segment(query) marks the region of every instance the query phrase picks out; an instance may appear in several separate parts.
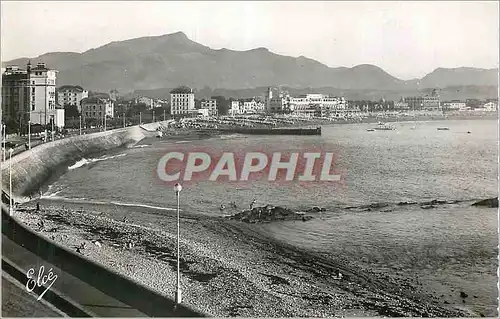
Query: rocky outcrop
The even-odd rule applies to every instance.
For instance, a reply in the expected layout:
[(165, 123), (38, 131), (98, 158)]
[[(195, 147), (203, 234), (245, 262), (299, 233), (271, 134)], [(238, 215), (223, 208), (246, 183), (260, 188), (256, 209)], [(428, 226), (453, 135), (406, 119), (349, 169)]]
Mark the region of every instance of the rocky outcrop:
[(482, 200), (472, 204), (472, 206), (477, 206), (493, 208), (497, 208), (498, 206), (498, 197), (494, 198), (491, 198)]
[(312, 216), (308, 216), (303, 213), (293, 211), (283, 207), (267, 205), (262, 207), (256, 207), (250, 210), (246, 210), (228, 217), (231, 219), (238, 220), (249, 223), (268, 222), (276, 221), (293, 220), (299, 220), (306, 221), (312, 218)]
[(306, 213), (313, 213), (322, 212), (326, 211), (326, 209), (321, 207), (315, 206), (314, 206), (310, 209), (306, 210)]

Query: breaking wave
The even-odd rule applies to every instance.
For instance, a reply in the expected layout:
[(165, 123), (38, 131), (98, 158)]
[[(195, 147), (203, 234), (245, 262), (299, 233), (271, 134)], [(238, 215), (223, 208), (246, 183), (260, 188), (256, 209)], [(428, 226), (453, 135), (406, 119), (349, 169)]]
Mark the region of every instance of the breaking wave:
[(73, 170), (91, 163), (100, 162), (98, 161), (103, 161), (119, 157), (125, 156), (126, 154), (124, 153), (122, 154), (121, 154), (110, 156), (106, 156), (98, 158), (88, 159), (84, 158), (78, 161), (74, 164), (68, 167), (68, 170)]

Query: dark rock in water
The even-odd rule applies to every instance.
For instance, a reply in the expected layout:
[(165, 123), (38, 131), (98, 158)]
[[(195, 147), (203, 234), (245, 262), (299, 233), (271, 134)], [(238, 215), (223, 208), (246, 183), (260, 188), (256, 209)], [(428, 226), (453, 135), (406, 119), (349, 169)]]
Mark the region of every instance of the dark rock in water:
[(367, 206), (370, 208), (372, 208), (376, 209), (385, 207), (390, 206), (386, 203), (373, 203)]
[(463, 298), (467, 298), (468, 296), (469, 295), (464, 292), (462, 290), (460, 293), (460, 297)]
[(310, 213), (312, 212), (314, 213), (319, 212), (323, 212), (327, 210), (325, 208), (321, 208), (317, 206), (314, 206), (310, 209), (306, 210), (306, 212)]
[(436, 208), (436, 206), (432, 205), (424, 205), (420, 207), (423, 209), (429, 209)]
[(307, 216), (303, 214), (297, 213), (286, 208), (275, 206), (268, 205), (263, 207), (255, 207), (250, 210), (245, 210), (239, 213), (233, 215), (228, 218), (234, 219), (249, 223), (252, 223), (268, 221), (289, 220), (301, 220), (306, 221), (312, 218), (311, 216)]
[(482, 200), (472, 204), (472, 206), (480, 206), (492, 208), (498, 208), (498, 197), (494, 198), (493, 198)]
[(425, 202), (421, 203), (421, 205), (440, 205), (445, 204), (448, 202), (444, 200), (431, 200), (433, 201)]
[(418, 203), (415, 202), (400, 202), (396, 205), (400, 206), (407, 205), (414, 205)]

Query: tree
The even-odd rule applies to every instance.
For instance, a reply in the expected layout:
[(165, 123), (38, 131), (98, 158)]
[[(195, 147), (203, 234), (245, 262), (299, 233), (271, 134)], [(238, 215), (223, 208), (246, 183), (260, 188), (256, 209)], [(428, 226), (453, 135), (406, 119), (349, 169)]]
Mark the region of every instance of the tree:
[(148, 108), (146, 104), (144, 103), (139, 103), (137, 104), (133, 104), (127, 109), (126, 114), (127, 117), (139, 115), (139, 113), (143, 112), (143, 116), (148, 110)]
[(224, 115), (228, 114), (229, 106), (229, 101), (223, 96), (212, 96), (211, 99), (213, 99), (217, 101), (217, 106), (218, 114), (220, 115)]
[(80, 116), (80, 113), (76, 105), (69, 104), (65, 104), (64, 106), (65, 114), (65, 119), (76, 118)]

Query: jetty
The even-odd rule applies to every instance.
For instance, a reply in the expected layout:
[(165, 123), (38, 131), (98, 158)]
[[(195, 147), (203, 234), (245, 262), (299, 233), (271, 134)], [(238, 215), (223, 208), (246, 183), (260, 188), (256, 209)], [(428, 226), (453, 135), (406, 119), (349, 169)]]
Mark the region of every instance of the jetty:
[[(255, 135), (321, 135), (321, 127), (311, 128), (259, 128), (237, 127), (232, 128), (222, 128), (212, 129), (209, 131), (215, 131), (223, 133), (233, 133)], [(200, 131), (205, 131), (204, 129)]]

